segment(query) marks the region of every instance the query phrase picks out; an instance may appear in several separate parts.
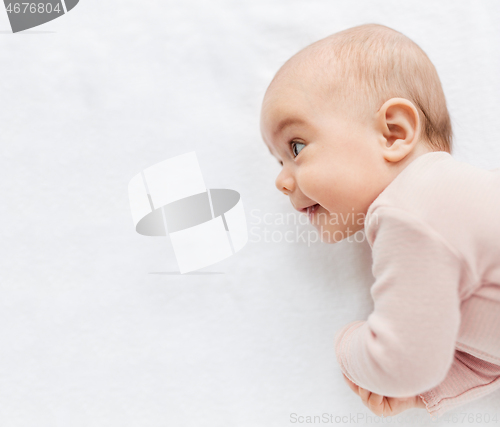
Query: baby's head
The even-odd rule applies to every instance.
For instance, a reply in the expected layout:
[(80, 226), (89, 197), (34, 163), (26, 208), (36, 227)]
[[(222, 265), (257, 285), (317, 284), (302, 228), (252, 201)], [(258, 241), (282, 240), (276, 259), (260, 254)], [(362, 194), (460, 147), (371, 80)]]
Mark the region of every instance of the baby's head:
[(381, 25), (369, 24), (342, 31), (312, 44), (296, 54), (281, 67), (269, 86), (263, 100), (261, 116), (261, 131), (263, 139), (272, 154), (283, 167), (276, 180), (277, 188), (290, 198), (291, 203), (297, 210), (307, 213), (306, 207), (317, 204), (311, 221), (320, 233), (323, 242), (335, 243), (363, 228), (368, 207), (396, 176), (417, 157), (431, 151), (445, 151), (451, 153), (452, 137), (451, 124), (442, 87), (435, 68), (425, 53), (413, 42), (401, 33)]

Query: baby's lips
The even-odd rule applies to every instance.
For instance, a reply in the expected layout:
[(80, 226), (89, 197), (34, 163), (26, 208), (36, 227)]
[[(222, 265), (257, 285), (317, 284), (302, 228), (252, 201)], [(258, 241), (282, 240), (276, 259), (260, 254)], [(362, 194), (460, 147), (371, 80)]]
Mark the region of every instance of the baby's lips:
[(309, 210), (312, 206), (315, 206), (319, 204), (314, 204), (303, 208), (295, 208), (295, 205), (294, 207), (298, 212), (303, 213), (307, 215)]

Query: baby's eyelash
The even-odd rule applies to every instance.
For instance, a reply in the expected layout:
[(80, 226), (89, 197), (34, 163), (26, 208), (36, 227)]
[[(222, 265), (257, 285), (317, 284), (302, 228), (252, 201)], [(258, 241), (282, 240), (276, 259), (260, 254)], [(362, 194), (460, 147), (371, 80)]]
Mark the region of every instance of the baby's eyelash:
[(300, 152), (295, 155), (293, 148), (294, 148), (294, 144), (301, 144), (305, 146), (306, 144), (304, 142), (294, 139), (293, 139), (289, 141), (289, 144), (290, 150), (294, 158), (297, 157)]

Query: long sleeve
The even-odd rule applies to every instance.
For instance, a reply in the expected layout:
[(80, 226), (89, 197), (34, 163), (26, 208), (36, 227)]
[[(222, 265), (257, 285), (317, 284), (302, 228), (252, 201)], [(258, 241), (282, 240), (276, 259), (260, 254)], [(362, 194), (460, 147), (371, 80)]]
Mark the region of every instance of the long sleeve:
[(426, 409), (431, 416), (440, 416), (448, 411), (464, 404), (480, 398), (495, 391), (500, 388), (500, 366), (493, 364), (461, 351), (456, 350), (453, 363), (444, 381), (434, 388), (419, 395), (426, 405)]
[(464, 266), (461, 257), (432, 229), (407, 212), (397, 208), (381, 206), (372, 213), (370, 227), (366, 229), (367, 238), (372, 241), (373, 271), (375, 281), (371, 288), (371, 293), (374, 303), (374, 310), (365, 321), (352, 322), (337, 333), (335, 341), (337, 358), (343, 372), (351, 381), (377, 394), (394, 397), (405, 397), (414, 396), (434, 388), (444, 380), (454, 361), (455, 345), (460, 323), (460, 310), (459, 287), (464, 274)]

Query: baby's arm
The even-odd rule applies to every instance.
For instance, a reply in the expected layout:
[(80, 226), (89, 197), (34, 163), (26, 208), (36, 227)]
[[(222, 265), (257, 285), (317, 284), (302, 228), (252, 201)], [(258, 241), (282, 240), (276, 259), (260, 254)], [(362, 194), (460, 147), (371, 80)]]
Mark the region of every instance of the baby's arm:
[(459, 284), (462, 272), (461, 260), (440, 237), (437, 233), (409, 213), (396, 208), (382, 206), (373, 212), (371, 219), (374, 223), (367, 232), (373, 243), (373, 262), (372, 271), (376, 280), (370, 289), (375, 308), (366, 321), (353, 322), (345, 327), (337, 334), (336, 347), (340, 365), (348, 378), (363, 388), (380, 395), (396, 397), (409, 397), (433, 388), (443, 380), (453, 361), (455, 344), (460, 322)]
[(440, 411), (440, 400), (457, 397), (457, 405), (465, 402), (456, 378), (464, 379), (463, 383), (475, 387), (478, 381), (468, 381), (474, 376), (464, 368), (450, 382), (447, 390), (448, 396), (440, 395), (438, 387), (458, 365), (455, 356), (455, 345), (460, 323), (459, 285), (465, 274), (461, 257), (432, 229), (407, 212), (391, 207), (380, 207), (374, 212), (379, 223), (370, 229), (373, 239), (373, 273), (376, 279), (371, 291), (374, 302), (374, 310), (366, 321), (356, 321), (345, 326), (336, 335), (336, 353), (343, 373), (356, 384), (376, 394), (395, 397), (408, 397), (421, 394), (426, 401), (429, 413)]
[[(420, 401), (405, 409), (413, 407), (425, 408), (430, 416), (441, 416), (446, 412), (487, 395), (500, 388), (500, 366), (479, 359), (467, 353), (456, 350), (453, 363), (445, 378), (439, 385), (416, 396)], [(382, 412), (381, 406), (375, 407), (363, 401), (365, 405), (378, 415), (390, 416), (402, 412), (392, 401), (388, 408)], [(336, 343), (342, 336), (344, 331), (352, 325), (365, 323), (362, 321), (356, 321), (347, 325), (337, 333)], [(353, 391), (354, 384), (343, 374)], [(336, 344), (337, 356), (340, 362), (339, 348)], [(389, 396), (383, 397), (391, 401)], [(359, 391), (356, 391), (358, 395), (362, 396)]]

